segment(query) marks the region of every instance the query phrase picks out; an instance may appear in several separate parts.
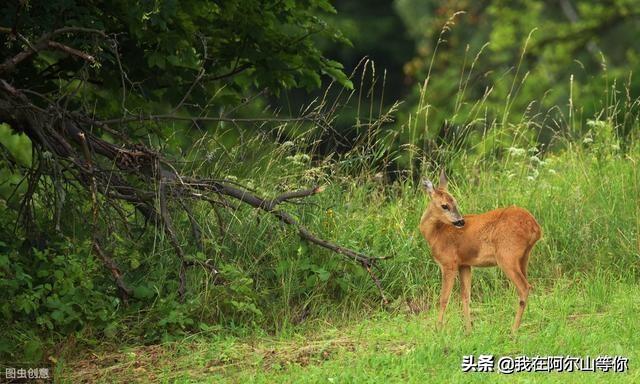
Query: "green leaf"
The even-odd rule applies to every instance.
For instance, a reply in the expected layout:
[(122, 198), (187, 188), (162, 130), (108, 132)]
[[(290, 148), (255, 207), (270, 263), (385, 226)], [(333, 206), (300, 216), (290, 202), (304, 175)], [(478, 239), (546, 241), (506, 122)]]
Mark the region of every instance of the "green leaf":
[(157, 52), (155, 52), (150, 54), (147, 58), (147, 62), (150, 68), (156, 67), (161, 69), (165, 69), (165, 62), (166, 64), (165, 56)]
[(140, 285), (133, 288), (133, 293), (135, 298), (140, 299), (147, 299), (151, 298), (155, 295), (155, 291), (145, 285)]

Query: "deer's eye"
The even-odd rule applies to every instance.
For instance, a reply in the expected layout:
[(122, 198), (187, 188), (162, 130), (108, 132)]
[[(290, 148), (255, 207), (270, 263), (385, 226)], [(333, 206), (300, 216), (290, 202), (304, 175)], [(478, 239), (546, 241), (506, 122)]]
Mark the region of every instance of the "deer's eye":
[(449, 206), (446, 204), (442, 205), (441, 204), (442, 209), (447, 210), (449, 210)]

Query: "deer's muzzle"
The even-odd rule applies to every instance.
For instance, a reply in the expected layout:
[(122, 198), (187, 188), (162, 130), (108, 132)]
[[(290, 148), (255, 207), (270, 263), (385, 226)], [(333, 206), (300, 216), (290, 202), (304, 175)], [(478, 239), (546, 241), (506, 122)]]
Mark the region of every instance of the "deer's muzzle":
[(460, 219), (460, 220), (453, 222), (453, 225), (459, 228), (462, 228), (465, 224), (465, 223), (464, 219)]

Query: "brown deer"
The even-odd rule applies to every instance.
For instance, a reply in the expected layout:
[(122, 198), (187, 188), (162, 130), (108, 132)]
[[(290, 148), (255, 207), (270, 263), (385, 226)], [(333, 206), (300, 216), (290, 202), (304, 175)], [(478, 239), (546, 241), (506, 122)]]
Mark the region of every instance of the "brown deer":
[(542, 235), (541, 228), (530, 212), (517, 206), (502, 208), (479, 214), (463, 216), (459, 213), (456, 200), (447, 192), (447, 178), (443, 169), (440, 176), (440, 181), (437, 188), (428, 180), (423, 181), (423, 187), (432, 199), (421, 217), (419, 228), (429, 245), (435, 260), (441, 268), (442, 282), (439, 304), (438, 326), (442, 328), (445, 312), (456, 276), (459, 273), (466, 332), (471, 331), (471, 319), (469, 306), (471, 283), (471, 267), (484, 267), (499, 266), (516, 287), (519, 297), (519, 302), (512, 330), (514, 332), (519, 328), (531, 286), (527, 280), (527, 266), (532, 248)]

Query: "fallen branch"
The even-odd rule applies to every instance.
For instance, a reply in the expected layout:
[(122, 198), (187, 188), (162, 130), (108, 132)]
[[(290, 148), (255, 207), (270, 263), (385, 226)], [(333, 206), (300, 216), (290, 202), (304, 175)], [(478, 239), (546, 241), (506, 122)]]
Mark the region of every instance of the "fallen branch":
[[(32, 202), (43, 167), (55, 165), (55, 169), (65, 169), (56, 173), (57, 182), (73, 183), (81, 186), (91, 195), (94, 233), (98, 220), (107, 220), (98, 216), (98, 193), (105, 201), (103, 206), (110, 207), (115, 201), (133, 208), (144, 217), (144, 226), (148, 223), (162, 227), (179, 261), (179, 281), (178, 294), (183, 301), (186, 293), (186, 266), (200, 265), (217, 275), (217, 270), (210, 264), (188, 260), (173, 222), (170, 201), (178, 201), (188, 218), (197, 249), (203, 250), (201, 227), (188, 204), (191, 200), (209, 202), (214, 208), (220, 230), (220, 236), (225, 237), (222, 218), (216, 207), (236, 210), (242, 203), (269, 213), (283, 223), (293, 227), (301, 239), (331, 251), (365, 268), (381, 295), (383, 302), (387, 302), (380, 281), (371, 269), (382, 257), (373, 257), (318, 237), (281, 206), (324, 191), (322, 186), (286, 192), (272, 198), (264, 198), (233, 181), (184, 176), (166, 157), (143, 145), (131, 143), (126, 136), (118, 136), (119, 142), (113, 143), (103, 139), (99, 132), (112, 124), (126, 124), (163, 121), (260, 122), (312, 122), (318, 124), (327, 124), (327, 120), (316, 110), (305, 110), (301, 117), (249, 118), (194, 116), (167, 114), (100, 119), (87, 112), (68, 111), (65, 103), (45, 98), (29, 99), (38, 93), (19, 89), (0, 78), (0, 123), (8, 123), (14, 131), (26, 134), (33, 144), (34, 153), (46, 157), (46, 161), (39, 161), (21, 205), (25, 227), (29, 226)], [(23, 38), (26, 49), (0, 63), (0, 75), (10, 73), (21, 63), (43, 50), (55, 50), (89, 62), (94, 62), (94, 57), (84, 52), (53, 40), (57, 36), (75, 32), (95, 34), (106, 37), (102, 31), (84, 28), (64, 27), (43, 35), (33, 45)], [(124, 301), (132, 294), (124, 282), (120, 269), (104, 251), (94, 234), (93, 248), (112, 275)], [(200, 74), (178, 105), (185, 103), (191, 90), (202, 79)], [(0, 33), (9, 33), (7, 28), (0, 27)], [(47, 105), (42, 107), (43, 99)]]

